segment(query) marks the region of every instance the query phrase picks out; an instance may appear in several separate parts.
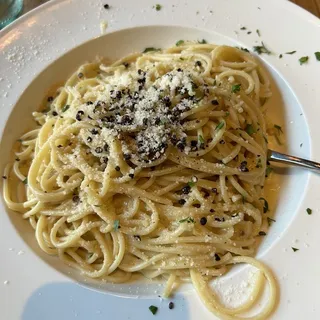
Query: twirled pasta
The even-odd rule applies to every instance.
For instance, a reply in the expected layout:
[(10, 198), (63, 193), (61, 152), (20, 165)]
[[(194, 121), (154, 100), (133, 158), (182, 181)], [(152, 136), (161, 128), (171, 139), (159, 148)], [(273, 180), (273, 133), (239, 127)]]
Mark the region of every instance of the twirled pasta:
[[(255, 251), (257, 238), (266, 225), (262, 198), (267, 159), (267, 127), (262, 106), (266, 98), (270, 96), (269, 81), (260, 65), (251, 54), (231, 47), (208, 44), (184, 43), (172, 48), (128, 56), (108, 66), (98, 63), (84, 64), (47, 103), (48, 110), (33, 113), (39, 127), (21, 136), (14, 166), (10, 163), (5, 170), (4, 197), (9, 208), (22, 213), (35, 230), (35, 235), (41, 249), (51, 255), (56, 255), (67, 264), (81, 271), (84, 275), (117, 283), (128, 281), (133, 273), (139, 273), (150, 279), (161, 278), (168, 280), (164, 295), (169, 295), (175, 282), (191, 280), (206, 306), (222, 319), (241, 319), (238, 315), (252, 306), (260, 291), (262, 273), (269, 282), (272, 297), (263, 311), (253, 319), (266, 319), (275, 306), (276, 292), (274, 278), (267, 268), (251, 257)], [(221, 305), (207, 286), (208, 281), (227, 272), (229, 264), (249, 263), (261, 270), (252, 301), (236, 309), (229, 309)], [(22, 196), (18, 191), (22, 182), (26, 184)]]

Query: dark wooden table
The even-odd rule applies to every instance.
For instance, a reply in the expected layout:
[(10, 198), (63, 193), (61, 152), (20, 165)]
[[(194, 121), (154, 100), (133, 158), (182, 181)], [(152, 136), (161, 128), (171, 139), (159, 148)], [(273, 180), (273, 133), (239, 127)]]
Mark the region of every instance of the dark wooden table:
[(319, 17), (320, 17), (320, 0), (290, 0), (293, 2), (299, 5), (307, 10), (311, 12), (315, 15)]

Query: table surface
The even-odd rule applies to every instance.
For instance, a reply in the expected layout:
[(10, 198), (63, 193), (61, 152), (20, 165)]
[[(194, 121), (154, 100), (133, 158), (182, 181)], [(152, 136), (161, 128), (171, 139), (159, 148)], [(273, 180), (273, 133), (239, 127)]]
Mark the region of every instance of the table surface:
[[(320, 0), (289, 0), (299, 5), (307, 10), (311, 12), (315, 15), (319, 17), (320, 17)], [(50, 1), (48, 0), (25, 0), (24, 3), (24, 13), (45, 2)]]

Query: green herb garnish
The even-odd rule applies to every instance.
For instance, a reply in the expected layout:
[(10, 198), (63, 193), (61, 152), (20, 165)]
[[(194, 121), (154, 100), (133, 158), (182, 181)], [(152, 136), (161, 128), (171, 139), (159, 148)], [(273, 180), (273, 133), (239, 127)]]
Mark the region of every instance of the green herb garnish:
[(275, 128), (278, 130), (278, 133), (283, 133), (282, 128), (281, 126), (275, 124), (274, 127)]
[(147, 48), (146, 47), (142, 53), (145, 53), (155, 51), (161, 51), (161, 49), (160, 48), (148, 47)]
[(18, 142), (22, 143), (24, 141), (21, 139), (17, 139)]
[(254, 134), (255, 132), (256, 134), (256, 131), (252, 125), (253, 124), (247, 124), (246, 128), (245, 129), (245, 130), (250, 136)]
[(62, 111), (63, 113), (67, 111), (70, 107), (70, 105), (65, 105), (62, 109)]
[(205, 142), (205, 141), (202, 135), (199, 135), (198, 138), (198, 142), (199, 140), (200, 144), (204, 144)]
[(308, 62), (309, 58), (308, 56), (303, 56), (305, 57), (301, 57), (299, 60), (301, 66), (302, 65)]
[(115, 231), (117, 231), (120, 227), (120, 221), (119, 220), (115, 220), (114, 223), (114, 225), (113, 226)]
[(260, 55), (261, 54), (269, 54), (267, 55), (271, 54), (271, 51), (268, 49), (266, 47), (263, 42), (261, 42), (261, 46), (254, 46), (253, 48), (254, 52), (255, 52)]
[(259, 197), (259, 200), (263, 200), (264, 202), (263, 208), (263, 212), (266, 213), (269, 211), (269, 205), (266, 199), (261, 197), (260, 199)]
[(259, 236), (266, 236), (267, 235), (266, 232), (262, 231), (260, 231), (259, 234)]
[(277, 221), (269, 217), (267, 217), (268, 224), (270, 227), (272, 223)]
[(207, 44), (207, 41), (204, 39), (203, 38), (200, 42), (198, 39), (198, 43), (201, 44)]
[(28, 183), (28, 179), (26, 177), (23, 181), (23, 182), (26, 186)]
[(283, 56), (281, 53), (279, 56), (280, 60)]
[(298, 51), (293, 51), (289, 52), (286, 52), (286, 54), (291, 55), (296, 53)]
[(244, 27), (241, 27), (240, 30), (246, 30), (248, 28)]
[(192, 217), (188, 217), (186, 218), (185, 218), (181, 220), (179, 220), (179, 223), (185, 223), (183, 222), (191, 223), (195, 223), (195, 221)]
[(156, 314), (158, 310), (158, 309), (159, 308), (153, 305), (152, 304), (149, 308), (149, 309), (154, 316)]
[(259, 29), (257, 29), (256, 32), (260, 38), (261, 34)]
[(262, 168), (262, 165), (261, 158), (259, 158), (256, 165), (256, 168)]
[(176, 46), (180, 46), (184, 44), (184, 40), (180, 40), (176, 42)]
[(190, 181), (186, 184), (191, 188), (195, 186), (195, 182), (191, 181)]
[(226, 113), (225, 111), (225, 115), (227, 118), (230, 114), (231, 113), (227, 111)]
[(236, 93), (240, 91), (241, 89), (241, 84), (235, 84), (237, 85), (232, 85), (231, 91), (233, 92), (231, 93)]
[(219, 130), (223, 128), (224, 124), (224, 122), (220, 122), (217, 126), (215, 130)]
[(315, 56), (318, 61), (320, 61), (320, 52), (315, 52)]
[(270, 166), (267, 166), (265, 176), (268, 177), (269, 177), (269, 176), (273, 170)]
[(158, 4), (157, 3), (155, 7), (156, 11), (160, 11), (162, 7), (162, 5)]
[(309, 216), (310, 215), (312, 214), (312, 209), (308, 208), (306, 210)]
[(292, 250), (295, 252), (299, 250), (300, 249), (292, 247)]

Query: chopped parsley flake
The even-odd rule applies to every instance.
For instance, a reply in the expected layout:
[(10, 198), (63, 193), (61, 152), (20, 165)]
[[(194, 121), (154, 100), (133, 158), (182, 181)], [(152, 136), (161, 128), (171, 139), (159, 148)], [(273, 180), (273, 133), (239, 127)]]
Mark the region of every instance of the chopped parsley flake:
[(291, 55), (296, 53), (298, 51), (289, 51), (291, 52), (286, 52), (286, 54)]
[(220, 122), (217, 126), (215, 130), (219, 130), (223, 128), (224, 124), (224, 122)]
[(234, 84), (236, 85), (232, 85), (232, 90), (231, 88), (232, 93), (236, 93), (240, 91), (241, 89), (241, 84)]
[(113, 226), (115, 231), (117, 231), (120, 227), (120, 221), (119, 220), (115, 220), (114, 223), (114, 225)]
[(269, 177), (269, 176), (273, 170), (270, 166), (267, 166), (265, 176), (268, 177)]
[(320, 61), (320, 52), (315, 52), (315, 56), (318, 61)]
[(148, 47), (144, 49), (143, 53), (145, 53), (155, 51), (161, 51), (161, 49), (160, 48)]
[(308, 208), (306, 210), (309, 216), (310, 215), (312, 214), (312, 209)]
[(266, 236), (267, 235), (266, 232), (262, 231), (260, 231), (259, 234), (259, 236)]
[(263, 212), (265, 213), (269, 211), (269, 205), (266, 199), (261, 197), (260, 199), (259, 197), (259, 200), (263, 200), (264, 202), (263, 208)]
[(280, 60), (283, 56), (281, 53), (279, 56)]
[(270, 227), (272, 223), (275, 222), (276, 222), (276, 220), (269, 217), (267, 217), (268, 224)]
[(282, 127), (276, 124), (275, 123), (274, 128), (276, 128), (277, 129), (279, 134), (282, 133), (283, 133), (282, 128)]
[(195, 221), (192, 217), (188, 217), (186, 218), (185, 218), (181, 220), (179, 220), (179, 223), (185, 223), (183, 222), (191, 223), (195, 223)]
[(149, 308), (149, 309), (154, 316), (156, 314), (158, 310), (158, 309), (159, 308), (153, 305), (152, 304)]
[(194, 181), (190, 181), (186, 184), (191, 188), (195, 186), (195, 182)]
[(65, 105), (62, 109), (62, 111), (63, 113), (67, 111), (70, 107), (70, 105)]
[(253, 124), (247, 124), (246, 128), (245, 129), (245, 130), (250, 136), (254, 134), (255, 132), (256, 134), (256, 131), (252, 125)]
[(248, 29), (244, 26), (245, 27), (241, 27), (240, 30), (244, 30)]
[(305, 57), (301, 57), (299, 60), (301, 66), (302, 65), (308, 62), (309, 58), (308, 56), (303, 56)]
[(23, 182), (26, 186), (28, 183), (28, 179), (26, 177), (23, 181)]
[(155, 7), (156, 11), (160, 11), (162, 9), (162, 5), (158, 4), (157, 3)]
[(180, 40), (176, 42), (176, 46), (180, 46), (184, 44), (184, 40)]
[(257, 29), (256, 32), (260, 38), (261, 34), (259, 29)]
[(292, 247), (292, 250), (295, 252), (299, 250), (300, 249)]
[(198, 139), (200, 143), (200, 144), (204, 144), (205, 142), (205, 141), (202, 135), (200, 135), (199, 134)]
[(260, 55), (260, 54), (264, 54), (262, 53), (270, 55), (271, 53), (272, 52), (268, 49), (266, 47), (263, 42), (261, 42), (261, 46), (254, 46), (253, 48), (254, 52), (255, 52)]

